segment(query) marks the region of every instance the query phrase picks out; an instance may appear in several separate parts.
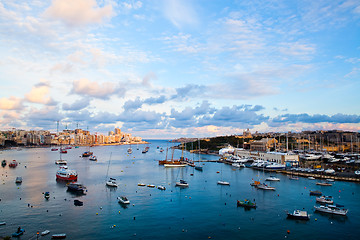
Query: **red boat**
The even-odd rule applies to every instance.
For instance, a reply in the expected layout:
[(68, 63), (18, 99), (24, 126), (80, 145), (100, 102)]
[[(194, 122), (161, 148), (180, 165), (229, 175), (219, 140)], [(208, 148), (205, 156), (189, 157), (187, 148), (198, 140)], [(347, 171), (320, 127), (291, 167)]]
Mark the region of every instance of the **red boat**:
[(16, 160), (12, 160), (12, 161), (9, 165), (10, 168), (14, 168), (17, 167), (18, 164)]
[(58, 148), (51, 148), (51, 151), (58, 151)]
[(60, 149), (60, 153), (67, 153), (67, 150), (62, 148)]
[(77, 177), (78, 175), (76, 171), (74, 170), (67, 169), (66, 167), (60, 167), (60, 168), (56, 173), (56, 178), (60, 180), (71, 181), (77, 181)]

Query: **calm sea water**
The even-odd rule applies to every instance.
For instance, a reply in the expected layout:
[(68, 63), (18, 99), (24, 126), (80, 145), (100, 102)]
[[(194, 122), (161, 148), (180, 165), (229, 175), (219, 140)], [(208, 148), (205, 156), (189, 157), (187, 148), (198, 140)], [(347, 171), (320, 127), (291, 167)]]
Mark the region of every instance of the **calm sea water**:
[[(150, 151), (143, 155), (141, 151), (146, 145), (139, 145), (139, 150), (133, 145), (133, 154), (127, 154), (127, 146), (99, 146), (91, 149), (98, 158), (95, 163), (79, 156), (88, 149), (84, 147), (70, 150), (61, 157), (67, 160), (69, 168), (78, 171), (78, 181), (86, 186), (88, 190), (87, 195), (77, 196), (68, 192), (65, 183), (57, 182), (55, 176), (58, 166), (53, 163), (59, 158), (59, 152), (51, 152), (49, 148), (44, 148), (3, 151), (0, 157), (9, 161), (15, 159), (21, 164), (14, 169), (0, 167), (1, 178), (0, 187), (0, 222), (5, 221), (6, 225), (0, 226), (0, 236), (11, 235), (20, 226), (27, 231), (20, 239), (29, 239), (35, 236), (37, 231), (51, 230), (51, 234), (40, 238), (49, 240), (54, 233), (67, 233), (67, 239), (251, 239), (360, 239), (360, 185), (354, 183), (336, 182), (330, 187), (315, 186), (316, 181), (303, 178), (297, 181), (289, 180), (286, 175), (276, 174), (282, 181), (270, 184), (276, 187), (276, 191), (263, 191), (252, 188), (249, 184), (252, 180), (263, 180), (271, 174), (251, 169), (235, 169), (228, 165), (208, 162), (203, 163), (203, 172), (199, 172), (190, 167), (169, 169), (159, 166), (157, 161), (165, 159), (165, 151), (161, 154), (157, 146), (164, 148), (171, 145), (164, 141), (150, 141)], [(345, 205), (349, 210), (348, 217), (332, 216), (313, 212), (315, 197), (309, 195), (309, 190), (321, 190), (324, 194), (333, 196), (336, 203)], [(291, 211), (295, 209), (304, 209), (311, 213), (311, 220), (306, 222), (286, 219), (286, 210)], [(236, 200), (242, 200), (246, 198), (255, 200), (259, 208), (248, 210), (236, 206)], [(105, 186), (106, 176), (111, 154), (109, 177), (115, 177), (120, 185), (116, 190)], [(117, 201), (117, 196), (126, 195), (132, 203), (124, 209)], [(184, 189), (175, 187), (175, 182), (181, 178), (186, 179), (191, 187)], [(136, 186), (138, 182), (166, 186), (166, 190)], [(217, 180), (230, 181), (231, 186), (217, 186)], [(15, 185), (15, 176), (23, 176), (22, 185)], [(201, 159), (215, 160), (218, 156), (201, 155)], [(73, 204), (74, 198), (83, 201), (84, 205), (80, 207)], [(46, 190), (50, 192), (50, 200), (45, 200), (43, 194)], [(175, 157), (179, 157), (182, 151), (176, 150)], [(192, 154), (186, 153), (185, 157), (193, 158)]]

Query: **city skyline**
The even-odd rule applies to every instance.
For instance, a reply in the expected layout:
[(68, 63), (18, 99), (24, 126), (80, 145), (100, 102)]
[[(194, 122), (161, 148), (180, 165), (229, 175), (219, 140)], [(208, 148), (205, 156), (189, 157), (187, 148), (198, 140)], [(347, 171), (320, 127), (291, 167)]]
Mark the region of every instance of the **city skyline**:
[(300, 132), (306, 130), (329, 130), (360, 131), (360, 83), (360, 42), (360, 2), (352, 0), (316, 1), (191, 1), (169, 0), (148, 1), (76, 0), (60, 0), (44, 1), (32, 0), (17, 2), (4, 0), (0, 2), (0, 67), (2, 87), (0, 91), (0, 129), (57, 130), (57, 120), (62, 122), (59, 130), (81, 128), (94, 132), (105, 133), (110, 129), (118, 127), (144, 139), (169, 139), (179, 137), (207, 137), (238, 134), (249, 128), (253, 132)]

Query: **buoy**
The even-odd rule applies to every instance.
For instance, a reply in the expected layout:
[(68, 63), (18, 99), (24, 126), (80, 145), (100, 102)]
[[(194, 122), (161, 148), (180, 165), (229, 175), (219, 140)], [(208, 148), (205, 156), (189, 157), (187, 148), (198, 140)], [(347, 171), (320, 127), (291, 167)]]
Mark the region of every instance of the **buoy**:
[(317, 221), (317, 218), (315, 218), (315, 221)]
[(122, 212), (118, 211), (119, 214)]
[(133, 219), (135, 220), (135, 216)]
[(99, 208), (102, 210), (102, 207)]
[(287, 233), (290, 234), (290, 230), (287, 230)]
[(113, 225), (113, 227), (116, 227), (116, 225)]
[(98, 213), (95, 214), (98, 215)]

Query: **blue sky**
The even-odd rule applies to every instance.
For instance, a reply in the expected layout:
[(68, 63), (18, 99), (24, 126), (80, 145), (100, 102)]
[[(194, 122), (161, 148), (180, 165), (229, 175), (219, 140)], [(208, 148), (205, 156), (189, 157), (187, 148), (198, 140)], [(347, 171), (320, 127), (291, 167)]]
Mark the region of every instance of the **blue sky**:
[(145, 1), (78, 0), (24, 1), (0, 0), (0, 129), (7, 130), (12, 128), (56, 130), (56, 121), (61, 121), (60, 128), (81, 128), (104, 133), (116, 127), (144, 138), (198, 137), (237, 134), (248, 128), (253, 132), (314, 130), (325, 129), (360, 131), (360, 2), (356, 0), (282, 1), (163, 0)]

